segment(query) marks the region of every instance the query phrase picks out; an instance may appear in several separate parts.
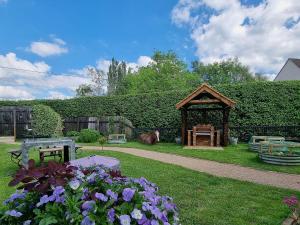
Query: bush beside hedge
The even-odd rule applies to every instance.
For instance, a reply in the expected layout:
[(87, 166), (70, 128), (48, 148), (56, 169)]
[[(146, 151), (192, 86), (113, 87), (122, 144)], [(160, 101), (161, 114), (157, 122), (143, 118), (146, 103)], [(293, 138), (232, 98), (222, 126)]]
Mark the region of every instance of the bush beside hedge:
[(53, 136), (55, 137), (62, 136), (63, 122), (60, 115), (54, 111), (51, 107), (44, 105), (34, 105), (32, 108), (32, 129), (35, 136), (45, 137), (49, 137)]
[(82, 129), (79, 134), (78, 140), (79, 142), (88, 143), (96, 142), (100, 136), (100, 133), (98, 131), (90, 129)]
[[(88, 116), (103, 116), (120, 115), (129, 119), (135, 127), (179, 127), (181, 123), (180, 118), (180, 112), (175, 108), (175, 104), (188, 95), (193, 90), (178, 90), (180, 91), (160, 92), (138, 95), (111, 96), (93, 97), (85, 97), (62, 100), (44, 100), (22, 101), (0, 101), (0, 106), (44, 104), (51, 107), (65, 118), (69, 117)], [(236, 126), (259, 125), (300, 125), (300, 81), (283, 81), (279, 82), (256, 82), (244, 84), (226, 85), (219, 85), (215, 87), (218, 91), (231, 98), (237, 102), (236, 108), (230, 113), (230, 126)], [(219, 121), (217, 116), (211, 114), (212, 121)], [(194, 117), (199, 116), (195, 113)]]

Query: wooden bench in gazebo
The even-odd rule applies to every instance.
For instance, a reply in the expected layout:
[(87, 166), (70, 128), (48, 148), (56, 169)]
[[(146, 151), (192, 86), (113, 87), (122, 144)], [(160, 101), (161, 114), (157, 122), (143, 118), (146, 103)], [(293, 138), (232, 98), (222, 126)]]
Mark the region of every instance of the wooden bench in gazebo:
[[(229, 113), (231, 108), (234, 108), (235, 102), (227, 97), (223, 95), (216, 90), (209, 86), (209, 85), (205, 83), (200, 86), (194, 91), (180, 102), (176, 104), (176, 108), (181, 111), (182, 126), (181, 129), (181, 142), (183, 145), (194, 146), (208, 146), (212, 147), (221, 145), (226, 147), (228, 144), (228, 133)], [(221, 125), (222, 131), (215, 129), (213, 125), (207, 122), (208, 118), (207, 113), (213, 111), (218, 111), (222, 112), (223, 120)], [(200, 124), (188, 127), (188, 112), (192, 111), (197, 111), (202, 113), (203, 122), (199, 120)]]

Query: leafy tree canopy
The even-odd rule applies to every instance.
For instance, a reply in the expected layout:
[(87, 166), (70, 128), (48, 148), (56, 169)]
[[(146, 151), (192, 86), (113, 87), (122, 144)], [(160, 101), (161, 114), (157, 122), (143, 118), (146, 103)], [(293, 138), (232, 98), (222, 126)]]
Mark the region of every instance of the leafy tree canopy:
[(129, 73), (123, 80), (119, 88), (116, 93), (119, 94), (134, 94), (151, 92), (156, 91), (163, 91), (181, 89), (187, 88), (193, 86), (199, 82), (198, 76), (194, 73), (190, 73), (187, 69), (187, 65), (181, 60), (178, 57), (175, 53), (170, 51), (166, 53), (156, 51), (152, 57), (153, 62), (151, 62), (148, 66), (139, 68), (138, 71)]

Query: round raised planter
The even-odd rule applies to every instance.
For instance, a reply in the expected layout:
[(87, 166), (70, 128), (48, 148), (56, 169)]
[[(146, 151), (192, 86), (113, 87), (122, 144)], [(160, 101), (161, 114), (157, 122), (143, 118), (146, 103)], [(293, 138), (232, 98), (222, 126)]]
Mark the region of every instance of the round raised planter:
[(289, 155), (283, 156), (285, 155), (274, 155), (266, 153), (259, 153), (259, 158), (266, 163), (278, 165), (292, 165), (290, 166), (296, 165), (300, 165), (300, 155)]

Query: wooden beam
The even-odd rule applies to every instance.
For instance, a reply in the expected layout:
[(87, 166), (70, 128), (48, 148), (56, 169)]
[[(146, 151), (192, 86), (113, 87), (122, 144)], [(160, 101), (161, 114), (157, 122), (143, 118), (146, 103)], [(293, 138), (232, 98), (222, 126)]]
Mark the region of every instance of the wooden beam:
[(187, 127), (187, 112), (186, 108), (182, 108), (181, 111), (182, 126), (181, 129), (181, 141), (182, 145), (185, 145), (186, 143)]
[(223, 110), (223, 108), (219, 107), (215, 107), (213, 108), (190, 108), (186, 110), (189, 111), (205, 111), (203, 110), (210, 111), (219, 110)]
[(211, 104), (222, 103), (217, 99), (206, 99), (204, 100), (193, 100), (189, 101), (189, 104)]
[(231, 111), (227, 108), (223, 110), (223, 145), (226, 146), (228, 145), (228, 141), (229, 129), (229, 111)]

